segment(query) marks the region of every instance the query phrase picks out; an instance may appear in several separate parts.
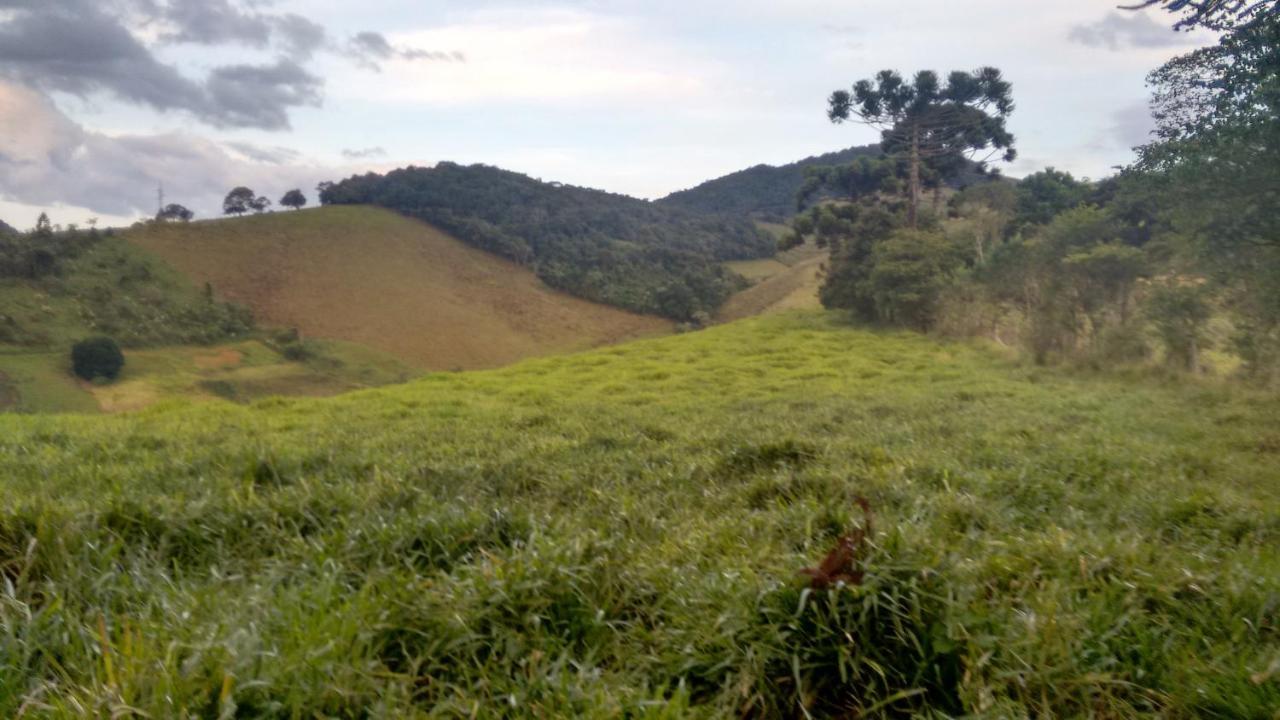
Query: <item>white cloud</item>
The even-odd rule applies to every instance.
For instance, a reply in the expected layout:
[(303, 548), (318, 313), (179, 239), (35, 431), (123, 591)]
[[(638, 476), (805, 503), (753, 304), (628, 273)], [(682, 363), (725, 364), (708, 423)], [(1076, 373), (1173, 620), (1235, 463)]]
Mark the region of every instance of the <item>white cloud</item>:
[(580, 10), (562, 8), (547, 10), (483, 10), (448, 25), (388, 35), (395, 46), (455, 49), (466, 56), (466, 63), (416, 63), (402, 58), (385, 62), (383, 77), (334, 83), (344, 87), (356, 98), (370, 101), (448, 105), (507, 101), (558, 102), (585, 100), (638, 103), (684, 99), (705, 92), (718, 69), (702, 64), (686, 52), (639, 30), (634, 19), (610, 17)]
[(67, 205), (78, 215), (85, 211), (120, 219), (154, 214), (157, 187), (163, 183), (170, 201), (184, 204), (206, 217), (218, 214), (222, 197), (233, 186), (246, 184), (274, 199), (295, 186), (313, 196), (315, 183), (364, 166), (326, 167), (309, 163), (287, 149), (257, 147), (238, 142), (226, 146), (202, 137), (184, 133), (110, 135), (85, 129), (58, 110), (47, 97), (20, 85), (0, 81), (0, 197), (10, 208)]

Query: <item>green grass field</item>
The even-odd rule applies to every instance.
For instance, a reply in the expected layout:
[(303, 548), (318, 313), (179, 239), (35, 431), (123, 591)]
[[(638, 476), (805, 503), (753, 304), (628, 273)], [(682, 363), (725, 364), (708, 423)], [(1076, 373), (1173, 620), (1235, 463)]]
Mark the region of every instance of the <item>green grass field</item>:
[(5, 394), (6, 402), (0, 402), (0, 412), (10, 411), (27, 412), (97, 412), (98, 406), (91, 393), (84, 389), (71, 373), (69, 355), (65, 353), (29, 352), (0, 352), (0, 374), (4, 375), (9, 392)]
[[(1280, 694), (1280, 400), (1245, 387), (1144, 374), (1099, 376), (1023, 366), (985, 347), (850, 329), (828, 314), (802, 311), (487, 372), (433, 374), (409, 384), (326, 399), (166, 405), (114, 417), (0, 417), (0, 717), (234, 717), (873, 717), (882, 716), (1275, 718)], [(873, 505), (874, 539), (862, 585), (810, 591), (796, 571), (816, 563), (859, 518), (859, 495)]]

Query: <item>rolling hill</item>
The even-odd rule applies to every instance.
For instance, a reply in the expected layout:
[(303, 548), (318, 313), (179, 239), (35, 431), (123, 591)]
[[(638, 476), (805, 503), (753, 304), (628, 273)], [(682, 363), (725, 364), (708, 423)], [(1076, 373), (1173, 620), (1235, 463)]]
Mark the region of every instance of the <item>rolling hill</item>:
[(763, 220), (784, 221), (796, 213), (796, 195), (804, 182), (806, 168), (847, 164), (860, 157), (874, 157), (882, 154), (879, 145), (856, 147), (812, 157), (782, 166), (760, 165), (705, 182), (693, 188), (673, 193), (657, 201), (658, 205), (680, 208), (692, 211), (729, 214), (741, 217), (752, 217)]
[(683, 321), (714, 312), (737, 287), (737, 278), (722, 270), (721, 261), (765, 257), (775, 252), (775, 242), (744, 216), (708, 213), (660, 205), (622, 195), (545, 181), (485, 165), (464, 166), (445, 162), (430, 168), (409, 167), (382, 175), (370, 173), (323, 187), (322, 204), (368, 204), (382, 206), (431, 223), (467, 243), (530, 267), (547, 284), (582, 298), (638, 312), (652, 313)]
[[(805, 181), (806, 170), (815, 167), (846, 165), (861, 157), (879, 157), (883, 153), (879, 145), (856, 147), (812, 157), (782, 166), (760, 165), (705, 182), (693, 188), (676, 192), (657, 201), (658, 205), (683, 209), (695, 212), (724, 214), (773, 222), (785, 222), (797, 213), (797, 196)], [(976, 163), (970, 163), (967, 169), (949, 181), (948, 185), (953, 188), (989, 181), (996, 176), (986, 172)], [(813, 200), (821, 199), (825, 194), (819, 193)]]
[(127, 232), (126, 239), (163, 259), (198, 284), (209, 283), (220, 298), (251, 308), (261, 323), (296, 328), (304, 335), (352, 342), (385, 351), (417, 366), (438, 370), (489, 368), (533, 356), (576, 350), (669, 331), (670, 322), (582, 300), (548, 288), (527, 268), (470, 246), (432, 226), (385, 209), (355, 206), (336, 206), (311, 210), (187, 224), (151, 225)]

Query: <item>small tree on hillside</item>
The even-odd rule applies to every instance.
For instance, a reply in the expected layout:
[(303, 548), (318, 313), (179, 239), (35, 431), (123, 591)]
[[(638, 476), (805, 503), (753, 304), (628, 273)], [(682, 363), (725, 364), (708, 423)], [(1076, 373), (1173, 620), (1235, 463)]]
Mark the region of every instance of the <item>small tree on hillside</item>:
[(185, 223), (191, 221), (194, 217), (194, 213), (187, 208), (179, 204), (170, 204), (166, 206), (157, 214), (156, 219), (162, 222), (176, 221)]
[[(920, 71), (910, 84), (894, 70), (882, 70), (874, 80), (860, 80), (853, 87), (852, 92), (840, 90), (830, 96), (828, 115), (832, 122), (840, 123), (854, 119), (882, 130), (882, 147), (888, 156), (906, 159), (908, 175), (908, 226), (918, 228), (918, 207), (926, 175), (931, 170), (943, 174), (954, 173), (964, 166), (964, 160), (975, 160), (981, 165), (1002, 151), (1005, 162), (1015, 159), (1014, 136), (1006, 129), (1006, 120), (1014, 108), (1010, 85), (996, 68), (986, 67), (972, 73), (952, 72), (944, 87), (934, 71)], [(984, 158), (975, 159), (976, 152), (990, 151)]]
[(255, 213), (260, 214), (269, 208), (272, 204), (271, 200), (264, 196), (259, 196), (249, 202), (249, 206)]
[(292, 208), (295, 210), (299, 210), (307, 204), (307, 199), (303, 194), (300, 189), (294, 189), (287, 192), (280, 200), (280, 205)]
[(241, 186), (232, 190), (225, 198), (223, 208), (224, 214), (241, 216), (250, 210), (257, 197), (252, 189)]

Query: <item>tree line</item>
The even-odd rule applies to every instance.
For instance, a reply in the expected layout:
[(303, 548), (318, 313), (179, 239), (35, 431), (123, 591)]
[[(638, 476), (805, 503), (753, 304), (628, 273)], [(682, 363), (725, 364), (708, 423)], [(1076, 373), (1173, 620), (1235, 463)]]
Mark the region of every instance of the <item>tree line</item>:
[[(249, 212), (262, 213), (271, 208), (273, 203), (268, 197), (259, 195), (249, 187), (240, 186), (230, 190), (223, 203), (223, 214), (241, 216)], [(162, 222), (189, 222), (195, 218), (195, 212), (180, 204), (172, 203), (166, 205), (158, 211), (155, 220)], [(291, 189), (284, 194), (279, 201), (280, 206), (300, 210), (308, 204), (308, 199), (300, 189)]]
[[(951, 74), (945, 82), (929, 71), (908, 80), (889, 70), (832, 95), (828, 115), (834, 122), (861, 121), (882, 128), (882, 155), (839, 166), (810, 169), (787, 245), (813, 240), (832, 249), (820, 298), (827, 307), (845, 309), (861, 320), (953, 334), (981, 335), (1026, 348), (1040, 362), (1067, 359), (1099, 364), (1161, 358), (1172, 366), (1194, 371), (1205, 368), (1205, 351), (1216, 344), (1240, 358), (1248, 374), (1280, 383), (1280, 145), (1280, 17), (1276, 2), (1230, 3), (1148, 2), (1179, 14), (1179, 26), (1203, 25), (1221, 32), (1218, 43), (1172, 60), (1149, 75), (1157, 132), (1132, 165), (1099, 182), (1086, 182), (1050, 167), (1018, 182), (998, 179), (969, 186), (944, 201), (924, 202), (929, 185), (953, 175), (963, 159), (1013, 158), (1015, 142), (1003, 123), (1013, 109), (1012, 90), (995, 69)], [(808, 194), (835, 189), (838, 200), (809, 201)]]

